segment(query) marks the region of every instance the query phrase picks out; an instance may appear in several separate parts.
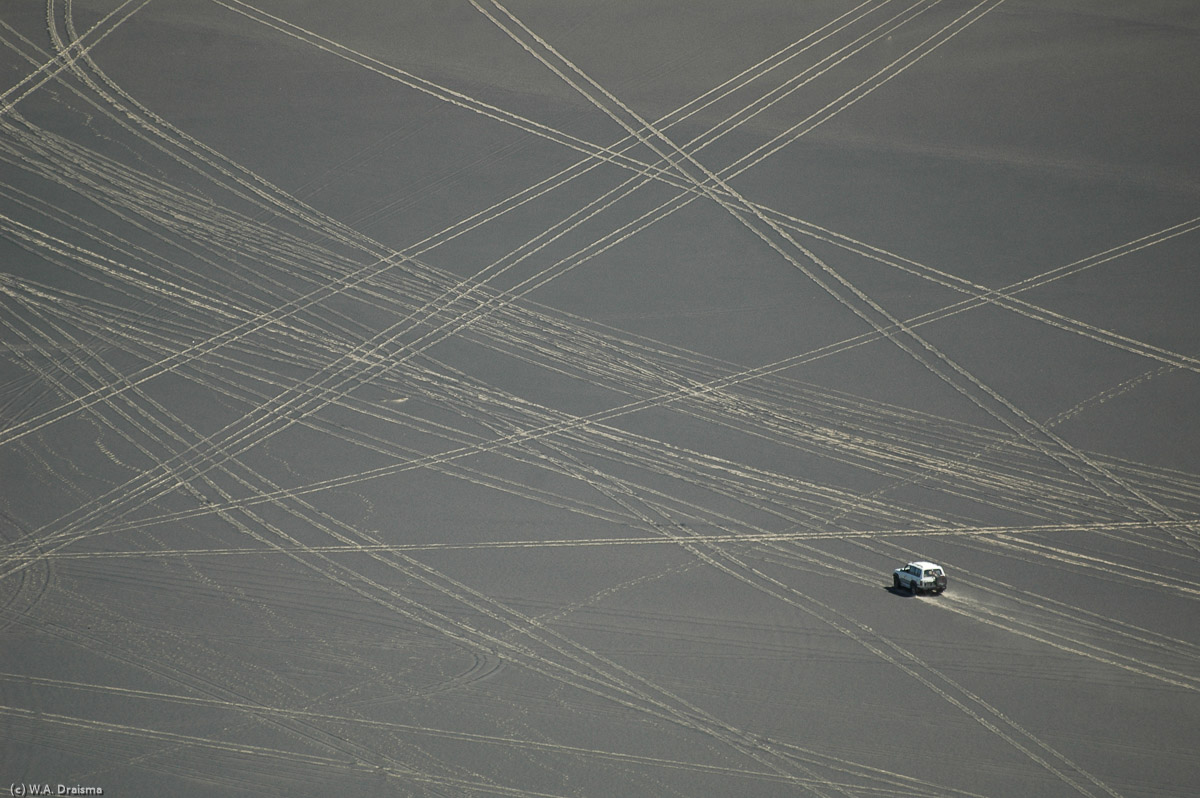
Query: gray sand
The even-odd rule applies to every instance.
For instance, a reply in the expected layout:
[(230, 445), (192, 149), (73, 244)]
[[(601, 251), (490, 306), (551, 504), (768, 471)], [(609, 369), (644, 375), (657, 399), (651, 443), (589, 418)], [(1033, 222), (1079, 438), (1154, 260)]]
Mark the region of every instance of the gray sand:
[[(0, 170), (0, 791), (98, 787), (104, 795), (735, 796), (1189, 796), (1200, 776), (1200, 424), (1196, 248), (1200, 225), (1200, 11), (1192, 3), (1002, 2), (490, 2), (11, 2), (1, 15)], [(891, 587), (891, 570), (911, 559), (934, 559), (950, 573), (945, 595), (915, 597)]]

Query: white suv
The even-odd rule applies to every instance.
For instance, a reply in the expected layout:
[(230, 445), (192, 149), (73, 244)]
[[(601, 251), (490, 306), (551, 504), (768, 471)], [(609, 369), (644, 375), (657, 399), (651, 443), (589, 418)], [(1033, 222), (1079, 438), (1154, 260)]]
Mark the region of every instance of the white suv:
[(914, 595), (925, 590), (939, 595), (947, 587), (947, 578), (944, 571), (939, 565), (925, 561), (916, 561), (895, 570), (893, 574), (893, 586), (898, 589), (907, 587)]

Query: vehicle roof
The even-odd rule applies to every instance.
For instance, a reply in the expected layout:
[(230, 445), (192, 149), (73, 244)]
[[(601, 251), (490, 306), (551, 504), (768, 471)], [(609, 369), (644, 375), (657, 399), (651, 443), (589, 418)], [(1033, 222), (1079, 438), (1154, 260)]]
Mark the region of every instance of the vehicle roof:
[(913, 565), (918, 567), (924, 570), (927, 569), (939, 569), (942, 567), (932, 562), (924, 561), (915, 561), (908, 564)]

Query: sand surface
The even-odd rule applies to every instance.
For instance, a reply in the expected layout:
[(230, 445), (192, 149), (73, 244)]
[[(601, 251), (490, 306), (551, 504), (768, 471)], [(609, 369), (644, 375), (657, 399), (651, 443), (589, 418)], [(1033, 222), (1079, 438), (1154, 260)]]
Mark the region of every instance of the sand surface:
[[(1200, 249), (1200, 6), (1187, 1), (673, 2), (166, 0), (12, 0), (0, 13), (0, 792), (96, 788), (111, 796), (1094, 796), (1194, 796), (1200, 779)], [(891, 570), (915, 558), (941, 563), (951, 582), (941, 597), (893, 589)]]

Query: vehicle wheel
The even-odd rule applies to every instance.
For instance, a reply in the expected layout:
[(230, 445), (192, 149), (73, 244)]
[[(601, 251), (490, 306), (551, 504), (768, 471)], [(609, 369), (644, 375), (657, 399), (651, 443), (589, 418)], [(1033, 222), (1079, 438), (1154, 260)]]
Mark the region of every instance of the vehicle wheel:
[(901, 587), (899, 577), (894, 574), (893, 577), (893, 588), (898, 589)]
[(913, 596), (919, 595), (919, 589), (917, 583), (914, 581), (910, 581), (909, 586), (910, 591)]

